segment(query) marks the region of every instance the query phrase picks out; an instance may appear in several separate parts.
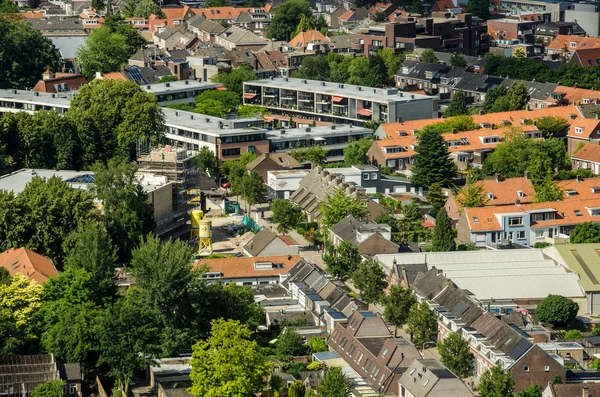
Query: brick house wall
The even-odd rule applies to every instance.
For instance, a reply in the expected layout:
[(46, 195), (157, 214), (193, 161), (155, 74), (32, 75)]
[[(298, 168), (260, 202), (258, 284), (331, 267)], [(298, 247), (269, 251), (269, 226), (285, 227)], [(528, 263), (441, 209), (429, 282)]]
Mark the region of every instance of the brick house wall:
[(566, 369), (551, 357), (538, 346), (535, 346), (530, 350), (508, 371), (515, 382), (515, 391), (519, 392), (528, 387), (534, 384), (545, 385), (552, 381), (558, 374), (564, 382), (566, 378)]

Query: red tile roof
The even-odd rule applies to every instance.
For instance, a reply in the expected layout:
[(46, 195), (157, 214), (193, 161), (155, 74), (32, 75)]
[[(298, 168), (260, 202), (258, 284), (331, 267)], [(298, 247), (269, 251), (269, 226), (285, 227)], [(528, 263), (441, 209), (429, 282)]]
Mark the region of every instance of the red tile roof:
[[(577, 49), (588, 48), (595, 48), (600, 47), (600, 38), (588, 37), (573, 36), (565, 35), (558, 35), (547, 47), (547, 49), (558, 50), (562, 51), (565, 45), (568, 51), (573, 51)], [(574, 45), (570, 44), (574, 42)]]
[(338, 17), (338, 19), (345, 21), (349, 21), (352, 16), (354, 16), (355, 12), (352, 10), (348, 10)]
[(600, 162), (600, 145), (586, 144), (585, 146), (576, 152), (571, 156), (573, 160), (574, 159), (583, 160), (593, 162)]
[(288, 235), (280, 235), (282, 236), (278, 236), (281, 240), (289, 246), (299, 245), (293, 238)]
[(22, 247), (16, 249), (12, 248), (0, 254), (0, 266), (6, 268), (11, 276), (17, 273), (25, 275), (28, 279), (39, 283), (43, 283), (50, 278), (58, 276), (58, 272), (50, 259), (26, 248)]
[(289, 44), (296, 48), (306, 47), (309, 43), (314, 42), (319, 42), (328, 41), (327, 37), (320, 32), (313, 29), (314, 30), (309, 30), (304, 32), (300, 32), (300, 33), (290, 40)]
[(84, 76), (80, 74), (60, 73), (56, 73), (54, 78), (43, 80), (43, 79), (38, 81), (31, 91), (38, 92), (57, 93), (56, 85), (61, 84), (67, 84), (68, 90), (72, 91), (81, 89), (80, 88), (84, 85), (88, 83)]
[[(272, 277), (287, 273), (290, 269), (303, 258), (299, 255), (291, 256), (276, 256), (256, 257), (238, 258), (240, 257), (201, 259), (194, 264), (194, 269), (202, 265), (206, 265), (211, 272), (220, 272), (223, 279), (243, 278), (254, 277)], [(254, 263), (263, 263), (266, 262), (271, 262), (282, 266), (280, 267), (265, 269), (257, 269)]]

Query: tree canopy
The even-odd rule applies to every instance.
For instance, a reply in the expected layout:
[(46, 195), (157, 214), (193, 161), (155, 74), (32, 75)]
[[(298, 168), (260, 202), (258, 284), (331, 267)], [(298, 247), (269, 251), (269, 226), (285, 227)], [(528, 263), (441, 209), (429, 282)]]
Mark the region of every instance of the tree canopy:
[(225, 72), (220, 72), (216, 75), (212, 77), (212, 81), (222, 83), (227, 90), (237, 94), (241, 97), (243, 93), (243, 84), (244, 82), (257, 79), (257, 75), (251, 67), (247, 65), (243, 65), (240, 67), (232, 70), (229, 73)]
[(315, 163), (317, 165), (324, 165), (327, 155), (327, 151), (323, 147), (319, 146), (311, 146), (311, 147), (295, 149), (290, 154), (298, 161), (302, 163), (307, 162)]
[(444, 117), (460, 116), (464, 116), (469, 114), (469, 110), (467, 107), (466, 97), (462, 89), (459, 89), (453, 94), (450, 102), (444, 111)]
[(417, 302), (416, 298), (410, 289), (395, 285), (392, 285), (388, 294), (381, 299), (384, 306), (384, 311), (383, 315), (386, 321), (395, 325), (396, 329), (406, 324), (411, 309)]
[(537, 305), (536, 312), (537, 316), (540, 321), (550, 323), (554, 325), (564, 325), (569, 323), (575, 319), (575, 318), (579, 309), (579, 305), (568, 298), (558, 295), (554, 295), (550, 294)]
[(96, 72), (105, 73), (119, 71), (127, 62), (131, 54), (128, 46), (126, 37), (120, 33), (112, 32), (108, 29), (103, 27), (93, 31), (86, 41), (86, 44), (82, 45), (77, 51), (77, 57), (78, 63), (85, 77), (90, 80), (95, 77)]
[(49, 38), (44, 37), (41, 30), (33, 28), (27, 21), (13, 19), (2, 17), (0, 21), (0, 52), (2, 56), (0, 60), (0, 89), (17, 88), (21, 89), (32, 88), (46, 69), (57, 70), (59, 66), (60, 55)]
[(32, 397), (62, 397), (64, 388), (66, 382), (62, 380), (50, 380), (52, 381), (47, 381), (36, 386), (32, 392)]
[(592, 222), (584, 222), (586, 223), (579, 224), (574, 228), (570, 235), (570, 242), (574, 244), (579, 243), (600, 243), (600, 224)]
[(368, 158), (367, 153), (374, 142), (370, 139), (360, 139), (360, 140), (353, 142), (348, 145), (344, 147), (343, 151), (344, 157), (344, 162), (346, 166), (360, 165), (368, 163)]
[(456, 247), (451, 221), (447, 214), (446, 210), (442, 208), (437, 215), (435, 227), (433, 232), (432, 247), (432, 252), (441, 252), (454, 251)]
[(513, 395), (514, 387), (514, 381), (509, 374), (504, 371), (499, 364), (484, 372), (481, 376), (478, 389), (482, 397), (504, 397)]
[(469, 345), (458, 332), (453, 332), (437, 345), (440, 354), (442, 363), (460, 378), (463, 379), (473, 375), (474, 367), (474, 357), (470, 350)]
[(367, 214), (361, 203), (360, 199), (355, 196), (347, 195), (345, 188), (340, 186), (327, 196), (326, 200), (321, 203), (320, 207), (322, 215), (322, 222), (325, 227), (330, 227), (338, 223), (349, 215), (351, 215), (359, 219), (363, 218)]
[(367, 261), (362, 261), (356, 270), (352, 274), (352, 281), (355, 287), (359, 289), (361, 298), (365, 303), (376, 303), (380, 301), (385, 289), (388, 285), (386, 280), (387, 276), (378, 261), (373, 260), (369, 260)]
[(305, 214), (295, 205), (288, 200), (280, 199), (275, 199), (270, 203), (270, 208), (273, 213), (273, 220), (277, 225), (277, 231), (284, 234), (291, 230), (296, 228), (300, 222), (304, 221), (306, 218)]
[(437, 323), (437, 318), (434, 312), (429, 307), (427, 303), (424, 301), (411, 307), (407, 321), (407, 327), (406, 331), (411, 335), (411, 339), (414, 344), (422, 349), (423, 349), (426, 343), (435, 341), (438, 332)]
[(204, 175), (208, 176), (215, 181), (219, 173), (218, 160), (214, 152), (208, 146), (203, 146), (200, 150), (197, 158), (198, 168), (200, 172)]
[(423, 130), (420, 135), (419, 141), (415, 149), (417, 153), (414, 160), (412, 183), (417, 186), (428, 187), (434, 183), (438, 182), (447, 187), (456, 174), (456, 165), (450, 158), (448, 154), (448, 149), (443, 139), (439, 133), (433, 130)]
[(471, 13), (480, 18), (486, 21), (490, 18), (490, 4), (489, 0), (469, 0), (467, 4), (467, 10)]
[(324, 377), (321, 382), (321, 388), (319, 396), (322, 397), (345, 397), (350, 395), (350, 390), (351, 384), (349, 379), (345, 376), (340, 367), (332, 367), (327, 370)]
[(264, 384), (263, 378), (269, 374), (269, 364), (256, 342), (251, 340), (252, 332), (244, 325), (237, 321), (226, 321), (221, 319), (212, 321), (212, 328), (209, 338), (194, 345), (192, 357), (192, 370), (190, 375), (192, 386), (189, 391), (194, 397), (216, 397), (228, 395), (246, 396), (255, 394), (261, 390)]
[(358, 268), (362, 260), (357, 247), (347, 241), (342, 241), (338, 247), (323, 255), (323, 259), (327, 267), (327, 272), (338, 279), (345, 280), (350, 277)]
[(306, 0), (289, 0), (276, 6), (274, 10), (274, 14), (270, 24), (269, 31), (270, 38), (274, 39), (287, 41), (291, 40), (303, 16), (306, 18), (312, 18), (312, 12), (310, 7), (310, 3)]

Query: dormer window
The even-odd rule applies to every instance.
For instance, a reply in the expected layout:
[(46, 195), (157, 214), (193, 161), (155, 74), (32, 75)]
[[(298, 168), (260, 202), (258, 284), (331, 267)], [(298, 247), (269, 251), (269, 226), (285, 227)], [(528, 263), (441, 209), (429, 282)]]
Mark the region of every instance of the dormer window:
[(487, 198), (490, 200), (494, 200), (495, 197), (493, 193), (489, 192), (487, 194)]
[(565, 192), (567, 196), (573, 196), (577, 195), (577, 191), (575, 190), (568, 190)]
[(575, 48), (577, 47), (577, 43), (575, 42), (571, 42), (569, 43), (570, 47), (571, 48)]
[(479, 223), (479, 221), (478, 217), (474, 217), (474, 219), (473, 217), (474, 223)]
[(575, 132), (578, 134), (582, 134), (584, 131), (584, 127), (575, 127)]
[(524, 192), (521, 190), (519, 190), (518, 189), (517, 194), (519, 198), (523, 198), (524, 196)]
[(600, 187), (592, 187), (591, 189), (594, 194), (596, 194), (600, 193)]

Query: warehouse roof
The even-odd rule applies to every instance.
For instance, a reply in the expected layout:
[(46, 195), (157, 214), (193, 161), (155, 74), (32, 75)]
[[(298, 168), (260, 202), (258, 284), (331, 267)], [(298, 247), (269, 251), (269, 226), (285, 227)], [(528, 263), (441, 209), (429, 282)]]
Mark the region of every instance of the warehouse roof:
[(552, 246), (544, 249), (544, 253), (566, 266), (571, 270), (579, 275), (580, 281), (585, 291), (600, 291), (600, 244), (596, 243), (592, 244), (569, 244)]

